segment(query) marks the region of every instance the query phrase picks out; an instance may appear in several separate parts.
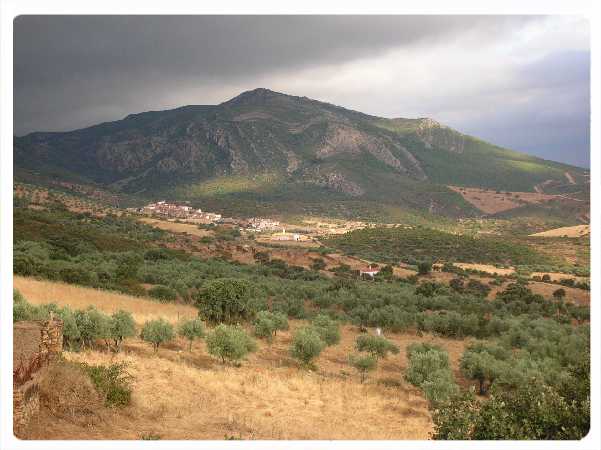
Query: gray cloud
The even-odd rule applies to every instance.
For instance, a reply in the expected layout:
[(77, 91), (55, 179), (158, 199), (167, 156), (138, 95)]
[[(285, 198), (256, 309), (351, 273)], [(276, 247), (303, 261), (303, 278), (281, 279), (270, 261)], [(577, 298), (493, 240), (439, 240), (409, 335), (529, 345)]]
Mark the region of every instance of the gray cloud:
[[(132, 112), (165, 109), (186, 104), (213, 104), (226, 100), (242, 91), (260, 86), (328, 101), (382, 116), (430, 116), (495, 143), (582, 165), (588, 164), (588, 129), (582, 127), (588, 116), (587, 84), (588, 68), (587, 51), (567, 52), (549, 45), (523, 56), (518, 43), (497, 64), (486, 65), (489, 49), (512, 43), (525, 30), (542, 28), (553, 40), (555, 31), (546, 29), (549, 18), (537, 16), (104, 16), (20, 16), (15, 21), (14, 67), (15, 135), (38, 130), (66, 130), (121, 118)], [(495, 110), (482, 113), (492, 102)], [(478, 71), (478, 79), (466, 83)], [(561, 105), (552, 100), (561, 96)]]

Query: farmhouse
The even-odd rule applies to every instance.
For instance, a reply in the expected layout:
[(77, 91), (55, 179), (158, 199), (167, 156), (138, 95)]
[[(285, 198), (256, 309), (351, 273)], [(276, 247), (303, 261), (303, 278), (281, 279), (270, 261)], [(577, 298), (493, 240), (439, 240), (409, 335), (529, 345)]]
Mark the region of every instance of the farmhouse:
[(370, 265), (366, 267), (359, 270), (360, 276), (367, 275), (365, 276), (369, 276), (372, 278), (379, 273), (380, 269), (370, 264)]

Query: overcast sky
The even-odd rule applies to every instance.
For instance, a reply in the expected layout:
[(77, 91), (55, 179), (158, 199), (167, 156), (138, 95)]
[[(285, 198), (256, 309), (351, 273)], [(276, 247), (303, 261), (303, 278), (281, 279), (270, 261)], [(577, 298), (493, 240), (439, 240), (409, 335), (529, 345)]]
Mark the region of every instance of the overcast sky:
[(34, 131), (64, 131), (122, 118), (131, 113), (172, 108), (190, 104), (218, 104), (246, 90), (260, 87), (321, 100), (374, 115), (386, 117), (430, 117), (466, 133), (494, 143), (547, 158), (583, 166), (589, 166), (589, 26), (583, 18), (560, 16), (231, 16), (153, 16), (21, 16), (15, 20), (14, 51), (14, 89), (15, 135), (22, 135)]

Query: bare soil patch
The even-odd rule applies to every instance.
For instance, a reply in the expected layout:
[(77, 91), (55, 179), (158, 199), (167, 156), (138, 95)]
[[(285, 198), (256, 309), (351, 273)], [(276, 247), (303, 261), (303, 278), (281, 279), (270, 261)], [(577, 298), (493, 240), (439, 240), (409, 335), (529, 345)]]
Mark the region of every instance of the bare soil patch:
[(514, 192), (498, 191), (476, 188), (471, 188), (452, 186), (447, 186), (461, 195), (468, 202), (484, 213), (489, 214), (494, 214), (512, 209), (528, 204), (535, 204), (540, 203), (558, 198), (559, 196), (537, 192)]
[(576, 225), (578, 226), (562, 227), (533, 234), (529, 236), (538, 237), (563, 237), (576, 238), (590, 235), (590, 225)]

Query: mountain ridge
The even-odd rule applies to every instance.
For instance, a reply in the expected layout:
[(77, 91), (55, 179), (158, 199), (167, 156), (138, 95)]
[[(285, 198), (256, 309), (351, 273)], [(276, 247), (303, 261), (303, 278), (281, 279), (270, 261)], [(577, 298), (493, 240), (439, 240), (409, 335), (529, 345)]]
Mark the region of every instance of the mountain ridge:
[(261, 199), (282, 198), (282, 191), (290, 192), (287, 199), (303, 201), (307, 195), (322, 195), (331, 199), (375, 201), (454, 215), (473, 214), (470, 206), (445, 185), (450, 185), (519, 191), (533, 191), (538, 184), (563, 179), (567, 171), (579, 183), (586, 183), (587, 170), (498, 147), (459, 132), (431, 118), (382, 118), (312, 99), (275, 92), (262, 87), (242, 93), (217, 105), (188, 105), (168, 110), (130, 114), (122, 119), (67, 132), (34, 132), (14, 139), (15, 166), (19, 173), (33, 172), (55, 178), (79, 179), (129, 194), (185, 196), (186, 186), (201, 186), (205, 183), (230, 177), (253, 178), (266, 173), (279, 180), (277, 185), (228, 193)]

